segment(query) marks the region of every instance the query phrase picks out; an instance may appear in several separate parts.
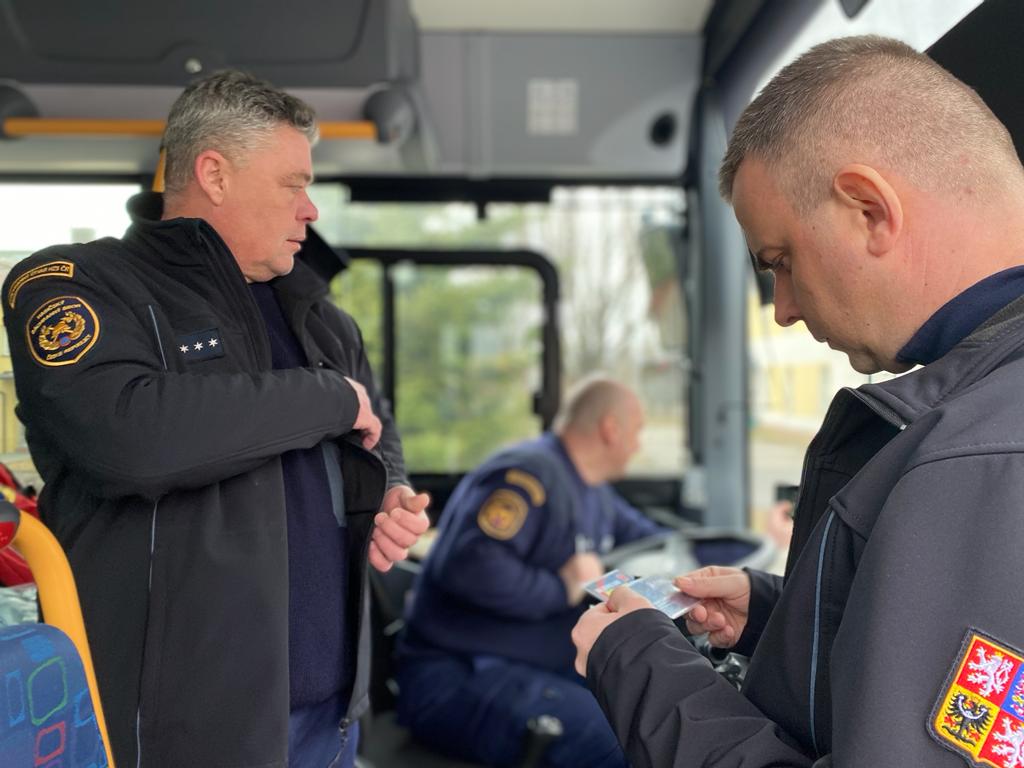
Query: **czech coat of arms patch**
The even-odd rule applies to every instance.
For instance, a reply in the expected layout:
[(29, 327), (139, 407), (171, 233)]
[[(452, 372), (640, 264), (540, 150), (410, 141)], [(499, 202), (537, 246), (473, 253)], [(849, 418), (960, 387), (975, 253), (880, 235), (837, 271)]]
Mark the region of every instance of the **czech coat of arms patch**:
[(1024, 652), (972, 628), (968, 630), (957, 658), (952, 665), (941, 694), (930, 716), (929, 732), (942, 746), (961, 755), (970, 765), (1000, 768), (1024, 768)]

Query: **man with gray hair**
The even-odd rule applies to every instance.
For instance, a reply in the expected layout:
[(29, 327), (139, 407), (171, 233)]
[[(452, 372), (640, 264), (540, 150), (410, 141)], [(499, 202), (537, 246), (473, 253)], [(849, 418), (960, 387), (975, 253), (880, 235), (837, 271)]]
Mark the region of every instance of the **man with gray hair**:
[(1024, 539), (1024, 418), (1019, 389), (1024, 370), (1024, 173), (1006, 129), (973, 91), (928, 58), (897, 41), (870, 36), (831, 41), (815, 47), (778, 73), (739, 118), (720, 170), (721, 192), (732, 203), (757, 266), (775, 274), (775, 321), (786, 326), (802, 320), (816, 339), (844, 352), (858, 372), (913, 372), (885, 382), (839, 392), (808, 451), (785, 578), (726, 568), (704, 569), (677, 579), (677, 587), (704, 600), (686, 620), (692, 633), (707, 632), (713, 645), (753, 655), (741, 695), (717, 675), (680, 634), (640, 597), (623, 589), (581, 619), (574, 631), (578, 661), (634, 766), (1016, 766), (1024, 759), (1024, 617), (1016, 601)]
[(490, 765), (513, 766), (522, 762), (528, 721), (545, 714), (560, 719), (564, 731), (546, 750), (542, 764), (553, 767), (618, 768), (625, 765), (623, 755), (596, 702), (573, 669), (570, 630), (582, 611), (583, 584), (603, 574), (601, 556), (617, 545), (657, 533), (662, 529), (624, 501), (607, 483), (623, 474), (629, 460), (638, 448), (643, 416), (639, 400), (627, 386), (600, 376), (581, 381), (570, 393), (549, 434), (501, 450), (460, 481), (444, 511), (437, 540), (417, 580), (400, 651), (398, 717), (421, 740), (446, 753)]
[(166, 126), (167, 194), (150, 219), (138, 208), (126, 237), (45, 249), (13, 268), (4, 286), (5, 319), (28, 446), (45, 483), (39, 510), (68, 553), (78, 586), (114, 755), (118, 765), (321, 768), (352, 765), (358, 736), (356, 720), (367, 708), (368, 646), (366, 564), (386, 571), (427, 527), (425, 495), (413, 493), (405, 476), (400, 441), (387, 408), (377, 393), (356, 323), (327, 300), (327, 287), (294, 258), (318, 212), (308, 196), (316, 127), (312, 109), (289, 94), (240, 72), (220, 72), (187, 87), (172, 108)]

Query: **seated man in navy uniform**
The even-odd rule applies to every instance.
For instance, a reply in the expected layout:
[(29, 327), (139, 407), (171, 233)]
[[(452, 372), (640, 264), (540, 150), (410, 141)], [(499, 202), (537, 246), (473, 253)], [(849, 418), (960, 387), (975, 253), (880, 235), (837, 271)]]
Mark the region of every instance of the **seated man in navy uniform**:
[(398, 719), (422, 741), (454, 756), (500, 766), (516, 764), (522, 759), (528, 720), (545, 714), (559, 718), (564, 732), (546, 749), (544, 766), (625, 767), (624, 756), (596, 702), (572, 667), (574, 652), (569, 632), (584, 609), (582, 584), (603, 574), (600, 556), (614, 547), (663, 530), (618, 496), (606, 483), (622, 475), (637, 446), (644, 413), (634, 392), (609, 379), (590, 378), (577, 386), (556, 418), (551, 432), (501, 451), (463, 479), (445, 509), (437, 540), (423, 567), (407, 617), (407, 631), (400, 646)]

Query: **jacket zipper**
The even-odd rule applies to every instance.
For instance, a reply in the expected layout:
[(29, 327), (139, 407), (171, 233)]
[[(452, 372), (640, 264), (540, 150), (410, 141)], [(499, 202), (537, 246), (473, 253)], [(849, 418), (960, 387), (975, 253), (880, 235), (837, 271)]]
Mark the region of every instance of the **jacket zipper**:
[(873, 397), (859, 390), (851, 388), (846, 388), (850, 393), (875, 413), (888, 423), (902, 431), (908, 426), (907, 422), (894, 410), (885, 405)]
[(270, 349), (262, 316), (244, 278), (240, 276), (237, 265), (233, 269), (228, 263), (236, 264), (234, 257), (227, 246), (212, 227), (199, 225), (196, 233), (200, 243), (214, 256), (210, 260), (215, 272), (219, 277), (223, 294), (234, 303), (243, 322), (247, 344), (257, 371), (268, 370), (272, 367)]
[[(157, 516), (159, 500), (154, 501), (151, 517), (151, 526), (149, 568), (147, 592), (150, 597), (152, 593), (153, 567), (156, 532)], [(156, 317), (152, 304), (148, 304), (147, 307), (160, 353), (163, 366), (165, 373), (169, 370)], [(137, 704), (136, 727), (137, 759), (135, 768), (141, 768), (142, 761), (141, 750), (141, 708), (142, 688), (140, 680), (140, 697)]]

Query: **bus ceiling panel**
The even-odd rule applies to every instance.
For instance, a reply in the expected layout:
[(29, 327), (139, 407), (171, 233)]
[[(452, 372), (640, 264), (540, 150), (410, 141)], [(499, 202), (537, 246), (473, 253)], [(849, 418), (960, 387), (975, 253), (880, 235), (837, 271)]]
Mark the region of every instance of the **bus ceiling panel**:
[(627, 3), (616, 0), (564, 0), (554, 3), (549, 0), (517, 0), (513, 2), (481, 2), (477, 0), (412, 0), (413, 11), (423, 31), (554, 32), (672, 33), (699, 34), (714, 0), (631, 0)]
[(974, 88), (996, 115), (1007, 127), (1013, 139), (1018, 155), (1024, 157), (1024, 100), (1021, 96), (1024, 91), (1024, 60), (1021, 56), (1021, 34), (1024, 29), (1024, 4), (1019, 0), (986, 0), (931, 47), (929, 54), (956, 76)]
[(181, 87), (197, 75), (229, 66), (242, 68), (286, 87), (364, 87), (377, 83), (416, 78), (418, 65), (417, 28), (406, 0), (229, 0), (180, 0), (174, 3), (157, 0), (0, 0), (0, 76), (23, 83), (61, 83), (173, 85)]
[(422, 34), (422, 84), (438, 146), (436, 173), (484, 178), (506, 176), (652, 176), (676, 180), (682, 175), (693, 97), (699, 82), (701, 37), (681, 34), (656, 35), (435, 32)]

